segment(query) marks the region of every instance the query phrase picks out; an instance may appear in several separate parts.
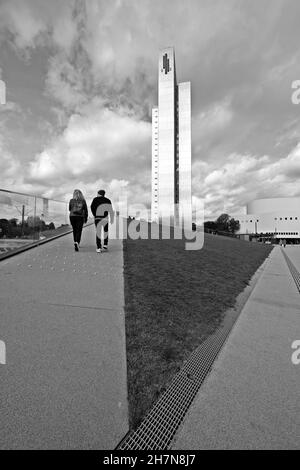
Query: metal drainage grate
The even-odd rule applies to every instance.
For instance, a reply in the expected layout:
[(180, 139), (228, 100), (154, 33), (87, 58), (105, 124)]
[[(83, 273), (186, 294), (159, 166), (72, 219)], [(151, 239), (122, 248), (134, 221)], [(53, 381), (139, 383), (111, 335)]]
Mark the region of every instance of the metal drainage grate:
[(240, 313), (241, 309), (237, 311), (235, 309), (228, 313), (221, 328), (203, 342), (191, 355), (180, 371), (176, 374), (167, 390), (161, 396), (138, 428), (124, 438), (118, 446), (116, 450), (164, 450), (168, 449), (178, 428), (185, 416), (202, 383), (213, 365), (215, 359), (222, 347)]
[(300, 294), (300, 274), (299, 272), (294, 265), (283, 249), (281, 249), (282, 252), (284, 256), (290, 271), (294, 280), (296, 285), (299, 292)]

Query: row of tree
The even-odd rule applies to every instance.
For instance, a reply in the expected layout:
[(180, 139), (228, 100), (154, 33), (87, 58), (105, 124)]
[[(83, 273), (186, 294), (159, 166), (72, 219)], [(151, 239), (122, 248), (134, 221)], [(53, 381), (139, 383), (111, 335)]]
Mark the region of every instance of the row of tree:
[(28, 237), (38, 232), (42, 232), (48, 230), (54, 230), (55, 226), (53, 222), (46, 224), (40, 217), (28, 216), (27, 219), (22, 222), (21, 223), (18, 219), (14, 218), (8, 220), (4, 218), (0, 219), (0, 238), (6, 237), (9, 238), (24, 237)]
[(240, 226), (240, 222), (229, 215), (224, 213), (219, 216), (215, 221), (208, 221), (204, 223), (204, 228), (210, 231), (217, 232), (228, 232), (233, 234), (239, 230)]

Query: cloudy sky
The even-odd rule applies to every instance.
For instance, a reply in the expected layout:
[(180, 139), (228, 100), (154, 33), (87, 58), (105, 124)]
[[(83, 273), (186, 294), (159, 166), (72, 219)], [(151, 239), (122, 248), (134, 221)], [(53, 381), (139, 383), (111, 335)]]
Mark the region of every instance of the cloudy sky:
[(128, 190), (130, 201), (151, 205), (151, 108), (157, 104), (157, 71), (158, 49), (174, 45), (178, 81), (192, 81), (192, 120), (193, 196), (205, 199), (206, 220), (226, 211), (233, 215), (242, 212), (247, 201), (257, 197), (300, 196), (300, 107), (291, 102), (292, 82), (300, 78), (300, 1), (293, 0), (50, 0), (0, 0), (0, 77), (7, 85), (7, 104), (0, 106), (0, 187), (67, 201), (75, 187), (80, 187), (90, 199), (101, 186), (115, 199), (122, 190)]

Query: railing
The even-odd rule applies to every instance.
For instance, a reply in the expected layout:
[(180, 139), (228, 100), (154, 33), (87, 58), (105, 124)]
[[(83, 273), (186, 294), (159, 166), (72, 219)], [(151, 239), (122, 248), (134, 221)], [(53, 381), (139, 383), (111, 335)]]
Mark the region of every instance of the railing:
[(230, 232), (223, 231), (219, 230), (215, 230), (206, 228), (204, 228), (204, 232), (216, 235), (220, 235), (233, 238), (239, 238), (237, 234)]
[(68, 217), (68, 203), (46, 198), (0, 189), (0, 256), (18, 250), (23, 247), (69, 231), (70, 229)]

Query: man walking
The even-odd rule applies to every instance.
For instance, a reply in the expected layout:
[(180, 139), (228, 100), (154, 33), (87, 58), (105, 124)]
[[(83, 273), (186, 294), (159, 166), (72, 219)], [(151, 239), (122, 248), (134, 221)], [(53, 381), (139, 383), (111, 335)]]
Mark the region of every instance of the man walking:
[(96, 252), (101, 254), (102, 250), (101, 236), (103, 231), (103, 237), (104, 241), (103, 246), (103, 250), (107, 252), (108, 246), (108, 230), (109, 216), (112, 224), (114, 220), (114, 214), (111, 201), (105, 197), (105, 190), (98, 190), (98, 196), (93, 199), (91, 206), (91, 210), (94, 217), (96, 229)]

